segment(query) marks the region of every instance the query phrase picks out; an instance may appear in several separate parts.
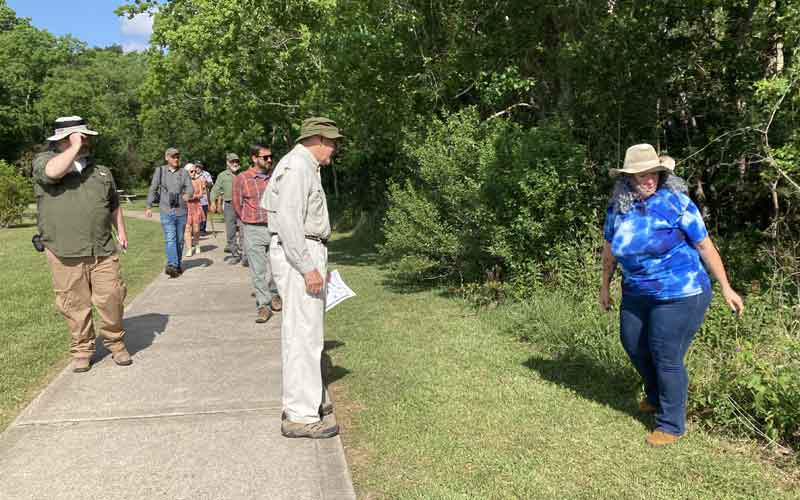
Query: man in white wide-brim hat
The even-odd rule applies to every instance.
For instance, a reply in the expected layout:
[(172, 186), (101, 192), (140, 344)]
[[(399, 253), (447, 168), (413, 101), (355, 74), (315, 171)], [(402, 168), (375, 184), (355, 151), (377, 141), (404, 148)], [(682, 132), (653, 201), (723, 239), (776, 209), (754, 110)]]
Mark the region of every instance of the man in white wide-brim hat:
[(56, 305), (68, 323), (71, 336), (72, 369), (76, 372), (84, 372), (90, 369), (90, 360), (95, 350), (95, 330), (92, 317), (92, 305), (96, 308), (101, 320), (100, 333), (116, 364), (125, 366), (133, 363), (124, 343), (123, 316), (126, 287), (121, 275), (117, 247), (112, 231), (112, 226), (116, 227), (120, 247), (126, 248), (128, 244), (122, 211), (112, 173), (108, 168), (96, 164), (91, 154), (91, 136), (100, 135), (89, 128), (85, 120), (77, 116), (61, 117), (55, 121), (53, 134), (47, 138), (50, 144), (49, 150), (36, 156), (33, 162), (33, 175), (37, 197), (39, 233), (46, 252), (56, 296)]

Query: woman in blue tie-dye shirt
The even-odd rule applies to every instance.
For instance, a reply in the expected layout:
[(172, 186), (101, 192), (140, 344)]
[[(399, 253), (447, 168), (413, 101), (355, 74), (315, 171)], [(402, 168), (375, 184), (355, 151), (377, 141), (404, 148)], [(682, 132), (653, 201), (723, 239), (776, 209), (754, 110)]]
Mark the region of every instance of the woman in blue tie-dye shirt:
[(668, 157), (659, 157), (651, 145), (642, 143), (627, 150), (623, 169), (612, 169), (612, 175), (621, 175), (616, 184), (607, 213), (604, 226), (603, 275), (599, 299), (602, 309), (609, 310), (611, 303), (609, 288), (617, 264), (621, 266), (623, 276), (620, 315), (621, 343), (644, 381), (646, 397), (639, 405), (642, 411), (655, 414), (656, 429), (646, 437), (647, 443), (656, 447), (674, 443), (684, 434), (688, 381), (684, 358), (695, 333), (701, 325), (711, 299), (711, 284), (706, 268), (719, 283), (726, 302), (733, 311), (742, 314), (744, 307), (742, 301), (729, 284), (722, 261), (709, 236), (699, 210), (689, 197), (684, 180), (672, 174), (676, 162)]

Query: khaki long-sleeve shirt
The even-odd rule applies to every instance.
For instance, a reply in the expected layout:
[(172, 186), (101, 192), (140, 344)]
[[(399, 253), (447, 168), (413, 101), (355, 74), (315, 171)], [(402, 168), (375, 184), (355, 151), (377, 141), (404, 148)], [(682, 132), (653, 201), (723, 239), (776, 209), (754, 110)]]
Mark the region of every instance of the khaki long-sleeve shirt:
[(275, 168), (272, 177), (261, 201), (262, 207), (269, 212), (269, 228), (272, 233), (277, 233), (289, 263), (304, 274), (313, 270), (315, 266), (307, 246), (306, 235), (328, 240), (331, 232), (327, 202), (320, 175), (320, 165), (309, 150), (299, 143), (287, 155), (283, 157)]

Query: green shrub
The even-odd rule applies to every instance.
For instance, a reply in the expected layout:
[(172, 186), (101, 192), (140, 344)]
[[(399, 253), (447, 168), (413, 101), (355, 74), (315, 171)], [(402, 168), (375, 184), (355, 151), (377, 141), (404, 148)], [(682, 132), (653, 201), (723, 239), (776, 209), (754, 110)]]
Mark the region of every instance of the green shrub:
[(457, 277), (468, 282), (539, 275), (545, 271), (541, 264), (552, 256), (554, 247), (568, 243), (590, 220), (593, 189), (588, 183), (583, 148), (577, 145), (564, 130), (554, 125), (525, 129), (504, 120), (482, 121), (475, 110), (467, 109), (440, 121), (434, 121), (423, 136), (413, 136), (406, 144), (406, 153), (412, 163), (413, 178), (391, 186), (389, 192), (389, 206), (385, 220), (385, 243), (381, 250), (386, 256), (421, 266), (416, 272), (417, 277)]
[(34, 200), (31, 182), (20, 174), (15, 168), (4, 161), (0, 159), (0, 227), (4, 228), (17, 223), (21, 222), (27, 205)]

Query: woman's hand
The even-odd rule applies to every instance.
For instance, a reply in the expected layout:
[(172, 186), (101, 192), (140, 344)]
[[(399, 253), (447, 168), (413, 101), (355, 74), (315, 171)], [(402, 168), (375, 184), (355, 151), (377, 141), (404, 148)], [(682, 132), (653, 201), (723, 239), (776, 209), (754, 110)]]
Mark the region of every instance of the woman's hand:
[(608, 286), (601, 286), (599, 294), (599, 304), (602, 311), (606, 311), (610, 310), (611, 306), (612, 306), (613, 302), (610, 296), (610, 291)]
[(741, 317), (744, 311), (744, 306), (743, 301), (739, 295), (730, 287), (726, 287), (722, 289), (723, 296), (727, 304), (731, 310)]

